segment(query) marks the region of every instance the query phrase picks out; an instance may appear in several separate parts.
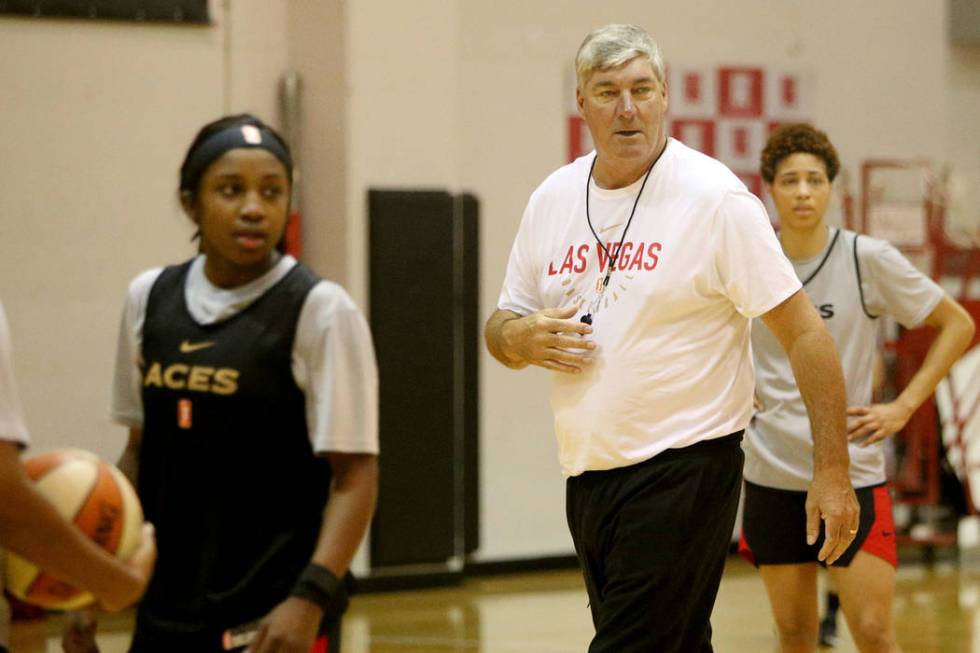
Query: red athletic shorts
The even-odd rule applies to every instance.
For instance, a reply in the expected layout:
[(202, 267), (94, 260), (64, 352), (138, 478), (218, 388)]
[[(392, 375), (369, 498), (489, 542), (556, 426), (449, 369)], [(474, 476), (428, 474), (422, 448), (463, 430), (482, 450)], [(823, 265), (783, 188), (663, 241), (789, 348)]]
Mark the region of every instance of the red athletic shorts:
[[(739, 545), (739, 554), (754, 565), (788, 564), (817, 562), (817, 555), (823, 544), (824, 536), (822, 523), (820, 536), (814, 545), (806, 545), (805, 492), (792, 491), (766, 487), (746, 482), (742, 529)], [(859, 550), (872, 554), (897, 567), (897, 551), (891, 501), (887, 485), (882, 485), (856, 489), (856, 493), (861, 510), (859, 529), (854, 541), (832, 566), (847, 567)]]

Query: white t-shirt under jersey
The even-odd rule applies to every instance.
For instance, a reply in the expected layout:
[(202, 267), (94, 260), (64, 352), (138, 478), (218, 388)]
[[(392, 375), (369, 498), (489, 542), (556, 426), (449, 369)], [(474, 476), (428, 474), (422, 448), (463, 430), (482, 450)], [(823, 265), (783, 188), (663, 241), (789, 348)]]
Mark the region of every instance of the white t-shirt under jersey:
[[(0, 303), (0, 440), (17, 443), (23, 447), (29, 443), (29, 434), (26, 427), (22, 409), (14, 379), (12, 351), (8, 324), (2, 303)], [(4, 562), (4, 550), (0, 541), (0, 646), (9, 647), (10, 614), (9, 607), (3, 596)], [(0, 501), (6, 500), (3, 496)]]
[[(845, 230), (829, 230), (827, 245), (821, 253), (811, 258), (791, 261), (810, 299), (817, 307), (837, 347), (844, 373), (848, 406), (866, 406), (871, 402), (873, 359), (878, 345), (876, 316), (888, 315), (910, 329), (918, 326), (935, 308), (944, 295), (941, 288), (911, 265), (907, 259), (887, 242)], [(757, 381), (757, 393), (762, 406), (747, 433), (744, 443), (746, 458), (744, 473), (746, 479), (756, 485), (805, 492), (813, 476), (813, 443), (809, 420), (788, 359), (775, 337), (763, 323), (755, 321), (752, 331), (752, 342)], [(874, 486), (885, 481), (885, 464), (882, 442), (864, 447), (849, 442), (850, 478), (855, 488)]]
[[(304, 392), (309, 436), (315, 452), (378, 453), (378, 376), (371, 335), (363, 316), (345, 290), (337, 284), (322, 279), (309, 293), (299, 315), (292, 353), (292, 372), (298, 387)], [(163, 268), (154, 268), (139, 275), (130, 284), (118, 341), (112, 403), (112, 417), (117, 422), (130, 427), (142, 428), (143, 422), (140, 362), (143, 324), (149, 292)], [(285, 256), (263, 276), (245, 285), (231, 289), (218, 288), (208, 280), (203, 271), (204, 257), (198, 256), (189, 270), (185, 287), (185, 300), (190, 316), (200, 324), (212, 324), (226, 319), (247, 308), (286, 275), (297, 262), (292, 256)]]
[[(609, 285), (593, 321), (596, 363), (580, 374), (554, 373), (551, 396), (560, 460), (565, 476), (625, 466), (646, 460), (667, 449), (683, 447), (744, 429), (751, 416), (754, 379), (749, 348), (749, 321), (779, 304), (800, 289), (800, 283), (783, 254), (762, 205), (724, 165), (670, 138), (645, 187)], [(586, 185), (594, 152), (555, 171), (532, 193), (513, 246), (497, 307), (523, 315), (547, 308), (579, 305), (579, 316), (594, 296), (607, 262), (586, 222)], [(643, 179), (628, 187), (609, 191), (590, 185), (590, 216), (599, 238), (615, 250)]]

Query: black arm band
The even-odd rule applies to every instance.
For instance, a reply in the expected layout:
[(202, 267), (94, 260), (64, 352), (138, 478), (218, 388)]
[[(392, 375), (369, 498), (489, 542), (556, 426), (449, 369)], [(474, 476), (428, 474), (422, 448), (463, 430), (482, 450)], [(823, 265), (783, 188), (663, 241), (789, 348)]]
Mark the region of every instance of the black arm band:
[(312, 562), (306, 566), (292, 590), (291, 596), (299, 597), (310, 601), (322, 608), (326, 618), (338, 618), (343, 614), (349, 603), (347, 588), (343, 580), (339, 579), (324, 566)]

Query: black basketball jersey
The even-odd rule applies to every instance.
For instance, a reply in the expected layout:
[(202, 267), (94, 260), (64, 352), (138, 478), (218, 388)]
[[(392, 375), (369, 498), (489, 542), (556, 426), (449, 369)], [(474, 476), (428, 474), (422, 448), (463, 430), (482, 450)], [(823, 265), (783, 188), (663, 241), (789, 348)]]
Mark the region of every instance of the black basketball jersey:
[(297, 321), (305, 299), (319, 278), (299, 263), (251, 305), (230, 318), (208, 326), (196, 323), (185, 304), (185, 284), (190, 266), (189, 262), (163, 270), (148, 297), (142, 344), (142, 396), (145, 414), (139, 464), (138, 488), (147, 518), (157, 526), (159, 556), (156, 571), (138, 614), (137, 637), (144, 641), (211, 641), (215, 633), (264, 615), (286, 596), (314, 550), (331, 481), (330, 464), (314, 455), (306, 426), (304, 395), (293, 378), (291, 356)]

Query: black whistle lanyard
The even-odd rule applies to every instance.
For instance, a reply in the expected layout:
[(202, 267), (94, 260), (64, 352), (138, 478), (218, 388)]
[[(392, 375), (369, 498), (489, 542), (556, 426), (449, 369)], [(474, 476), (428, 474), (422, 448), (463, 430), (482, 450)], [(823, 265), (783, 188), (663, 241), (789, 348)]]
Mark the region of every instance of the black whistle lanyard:
[(590, 167), (586, 185), (586, 199), (585, 204), (587, 223), (599, 247), (606, 255), (608, 265), (605, 277), (597, 290), (597, 294), (590, 304), (587, 312), (581, 316), (580, 322), (592, 325), (593, 316), (598, 312), (603, 295), (609, 283), (618, 258), (641, 197), (648, 180), (656, 164), (666, 149), (666, 143), (660, 152), (651, 164), (646, 173), (633, 205), (628, 219), (615, 252), (611, 253), (609, 249), (600, 239), (591, 222), (589, 207), (590, 188), (594, 169), (599, 154), (594, 157)]

